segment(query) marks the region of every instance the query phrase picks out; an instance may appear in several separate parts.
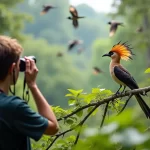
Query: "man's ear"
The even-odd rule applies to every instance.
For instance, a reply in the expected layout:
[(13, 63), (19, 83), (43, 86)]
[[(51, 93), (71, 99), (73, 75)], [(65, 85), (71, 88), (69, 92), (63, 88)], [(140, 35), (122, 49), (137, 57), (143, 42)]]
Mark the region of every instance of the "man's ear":
[(16, 63), (12, 63), (12, 64), (9, 69), (8, 73), (11, 74), (12, 74), (16, 66)]

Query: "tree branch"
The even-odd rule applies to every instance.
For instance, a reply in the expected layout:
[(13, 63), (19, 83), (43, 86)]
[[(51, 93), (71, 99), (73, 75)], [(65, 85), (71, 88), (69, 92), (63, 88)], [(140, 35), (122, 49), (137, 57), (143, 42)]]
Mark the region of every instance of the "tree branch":
[(100, 127), (100, 129), (103, 125), (106, 115), (109, 103), (108, 101), (105, 107), (104, 113)]
[(51, 143), (46, 149), (47, 150), (52, 146), (59, 137), (60, 136), (56, 136)]
[(114, 99), (123, 97), (128, 96), (132, 95), (131, 94), (133, 95), (138, 94), (144, 92), (146, 93), (150, 91), (150, 86), (142, 88), (141, 88), (128, 91), (127, 91), (124, 93), (119, 94), (110, 96), (111, 97), (105, 98), (104, 99), (100, 101), (100, 100), (96, 102), (93, 102), (89, 104), (85, 105), (81, 107), (69, 114), (65, 116), (58, 119), (56, 120), (60, 121), (64, 119), (68, 118), (74, 115), (78, 112), (85, 109), (90, 107), (93, 106), (98, 105), (96, 104), (101, 105), (107, 103), (114, 100)]

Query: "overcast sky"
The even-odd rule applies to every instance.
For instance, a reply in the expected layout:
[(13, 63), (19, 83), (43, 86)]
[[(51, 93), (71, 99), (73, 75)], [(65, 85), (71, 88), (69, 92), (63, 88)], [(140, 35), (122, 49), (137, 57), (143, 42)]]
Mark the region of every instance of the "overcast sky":
[(70, 4), (75, 5), (76, 5), (80, 4), (85, 3), (89, 5), (95, 9), (96, 11), (101, 12), (109, 12), (111, 7), (111, 3), (112, 4), (114, 0), (70, 0)]

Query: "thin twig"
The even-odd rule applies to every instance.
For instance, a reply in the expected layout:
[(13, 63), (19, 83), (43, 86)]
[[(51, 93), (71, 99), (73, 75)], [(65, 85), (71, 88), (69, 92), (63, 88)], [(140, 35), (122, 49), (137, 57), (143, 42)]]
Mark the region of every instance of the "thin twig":
[(52, 146), (59, 137), (60, 136), (56, 136), (51, 143), (46, 149), (47, 150), (51, 147), (52, 147)]
[(91, 104), (85, 105), (77, 109), (71, 113), (63, 117), (57, 119), (57, 121), (61, 121), (62, 120), (70, 117), (81, 111), (85, 109), (96, 105), (97, 104), (93, 105), (90, 105), (93, 103), (89, 103)]
[(81, 129), (79, 129), (78, 133), (75, 140), (74, 145), (76, 145), (78, 141), (81, 131)]
[[(97, 108), (98, 107), (100, 106), (98, 105), (96, 105), (84, 118), (79, 124), (78, 126), (82, 127), (82, 126), (84, 123), (88, 118)], [(81, 131), (81, 129), (82, 128), (80, 128), (75, 141), (74, 144), (75, 146), (77, 144)]]
[(100, 127), (100, 129), (103, 125), (106, 115), (109, 103), (110, 102), (107, 102), (105, 108), (102, 120)]
[(127, 105), (129, 101), (133, 95), (134, 94), (131, 94), (126, 101), (123, 107), (117, 115), (120, 115), (123, 111)]

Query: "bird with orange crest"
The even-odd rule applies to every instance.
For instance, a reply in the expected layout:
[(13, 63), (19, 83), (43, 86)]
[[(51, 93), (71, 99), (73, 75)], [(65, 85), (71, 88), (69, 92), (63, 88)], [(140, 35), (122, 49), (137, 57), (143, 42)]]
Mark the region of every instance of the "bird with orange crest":
[[(113, 46), (109, 53), (103, 55), (102, 57), (106, 56), (111, 57), (111, 60), (109, 68), (112, 79), (120, 85), (120, 87), (116, 93), (117, 94), (123, 85), (124, 87), (124, 88), (122, 92), (124, 92), (125, 88), (128, 87), (132, 90), (134, 89), (138, 89), (139, 87), (137, 83), (131, 74), (120, 64), (120, 60), (122, 59), (128, 61), (130, 59), (132, 59), (132, 55), (135, 55), (132, 52), (130, 47), (126, 42), (121, 44), (120, 41), (119, 43)], [(141, 94), (136, 94), (135, 96), (141, 108), (145, 114), (147, 118), (150, 118), (150, 109), (149, 107), (143, 99), (141, 95), (143, 95), (143, 93), (139, 93)]]

